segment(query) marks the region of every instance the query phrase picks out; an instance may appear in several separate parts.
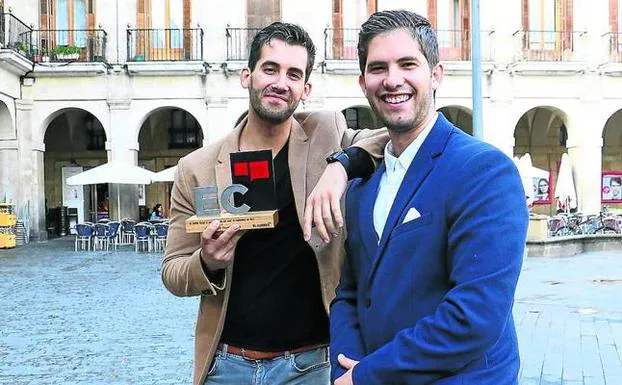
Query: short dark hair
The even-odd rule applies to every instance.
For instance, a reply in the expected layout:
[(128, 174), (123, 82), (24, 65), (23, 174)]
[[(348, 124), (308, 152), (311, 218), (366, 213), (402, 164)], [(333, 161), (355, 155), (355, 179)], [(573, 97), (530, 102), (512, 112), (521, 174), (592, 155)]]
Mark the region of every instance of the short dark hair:
[(362, 24), (359, 34), (358, 48), (359, 64), (361, 73), (364, 74), (367, 60), (369, 44), (372, 39), (380, 34), (400, 29), (405, 29), (409, 31), (414, 39), (419, 43), (422, 53), (428, 62), (431, 69), (439, 63), (439, 54), (437, 37), (430, 22), (424, 17), (416, 13), (404, 10), (387, 10), (372, 14), (368, 20)]
[(307, 82), (313, 67), (315, 58), (315, 47), (313, 41), (305, 30), (299, 26), (291, 23), (275, 22), (260, 30), (253, 39), (251, 44), (248, 62), (248, 66), (253, 72), (260, 56), (261, 48), (265, 45), (269, 45), (273, 39), (281, 40), (290, 45), (298, 45), (304, 47), (307, 52), (307, 65), (305, 71), (305, 82)]

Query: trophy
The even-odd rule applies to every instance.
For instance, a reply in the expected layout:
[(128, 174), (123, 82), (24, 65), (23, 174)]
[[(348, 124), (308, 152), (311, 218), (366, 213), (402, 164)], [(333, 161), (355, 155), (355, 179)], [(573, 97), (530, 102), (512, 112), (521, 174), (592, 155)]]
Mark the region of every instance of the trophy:
[(223, 231), (234, 224), (238, 224), (242, 230), (269, 228), (275, 227), (278, 221), (272, 150), (254, 151), (231, 153), (230, 156), (232, 183), (219, 193), (217, 186), (199, 186), (194, 189), (194, 200), (195, 214), (186, 220), (185, 224), (187, 233), (200, 233), (213, 221), (217, 219), (220, 223), (219, 231)]

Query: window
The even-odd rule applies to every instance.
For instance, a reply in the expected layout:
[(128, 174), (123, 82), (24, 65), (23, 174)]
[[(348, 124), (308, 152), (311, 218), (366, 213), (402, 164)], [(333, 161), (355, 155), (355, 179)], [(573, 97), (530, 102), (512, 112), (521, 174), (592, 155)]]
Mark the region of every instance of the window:
[(563, 60), (564, 56), (561, 54), (565, 51), (572, 51), (573, 45), (573, 0), (523, 0), (523, 27), (526, 32), (524, 44), (525, 48), (533, 52), (540, 52), (539, 59), (550, 60)]
[(56, 0), (55, 13), (55, 21), (56, 39), (57, 45), (74, 45), (80, 47), (86, 47), (87, 43), (86, 31), (87, 27), (86, 0)]
[(281, 21), (281, 0), (247, 0), (247, 28), (262, 28), (276, 21)]
[(430, 21), (437, 31), (439, 49), (439, 53), (442, 60), (470, 60), (470, 5), (469, 0), (428, 0), (428, 12), (430, 17)]
[(193, 36), (189, 30), (191, 14), (190, 0), (137, 0), (137, 30), (131, 43), (136, 45), (135, 56), (141, 56), (143, 60), (178, 60), (190, 57), (197, 42), (193, 42)]
[(358, 31), (362, 23), (366, 21), (370, 15), (376, 11), (377, 7), (377, 0), (333, 0), (333, 16), (332, 41), (332, 52), (328, 55), (333, 59), (338, 59), (355, 60), (357, 56)]
[(531, 0), (529, 6), (529, 28), (530, 33), (529, 48), (534, 49), (555, 49), (557, 40), (555, 35), (556, 27), (556, 13), (555, 0)]
[(155, 30), (152, 33), (152, 38), (153, 48), (160, 49), (181, 49), (183, 46), (183, 40), (182, 31), (184, 27), (184, 13), (183, 0), (151, 0), (151, 28)]
[(180, 109), (172, 109), (169, 113), (169, 148), (199, 148), (202, 136), (200, 126), (194, 117), (185, 111)]

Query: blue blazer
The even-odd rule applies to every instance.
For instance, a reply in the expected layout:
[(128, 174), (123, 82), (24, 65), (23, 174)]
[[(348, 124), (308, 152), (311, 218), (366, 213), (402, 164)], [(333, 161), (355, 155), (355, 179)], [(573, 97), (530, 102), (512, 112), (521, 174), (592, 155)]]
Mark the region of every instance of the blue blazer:
[[(344, 267), (330, 315), (332, 381), (345, 372), (336, 359), (339, 353), (360, 361), (353, 371), (354, 384), (463, 384), (492, 385), (517, 384), (519, 357), (512, 307), (525, 246), (528, 215), (522, 183), (513, 161), (493, 146), (468, 136), (451, 124), (440, 113), (437, 120), (409, 168), (390, 211), (381, 239), (377, 237), (373, 223), (373, 209), (385, 163), (368, 180), (355, 180), (347, 191), (346, 206), (348, 236)], [(404, 217), (413, 206), (422, 216), (404, 223)]]

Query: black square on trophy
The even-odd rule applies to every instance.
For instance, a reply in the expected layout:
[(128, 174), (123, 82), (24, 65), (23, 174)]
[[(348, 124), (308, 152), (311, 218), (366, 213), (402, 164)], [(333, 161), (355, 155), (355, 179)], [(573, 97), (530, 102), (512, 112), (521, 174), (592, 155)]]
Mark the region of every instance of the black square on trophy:
[(242, 184), (249, 189), (244, 195), (238, 194), (234, 194), (234, 201), (236, 206), (240, 206), (244, 204), (250, 206), (250, 212), (274, 210), (277, 208), (272, 150), (260, 150), (258, 151), (249, 151), (232, 153), (230, 155), (232, 184)]

